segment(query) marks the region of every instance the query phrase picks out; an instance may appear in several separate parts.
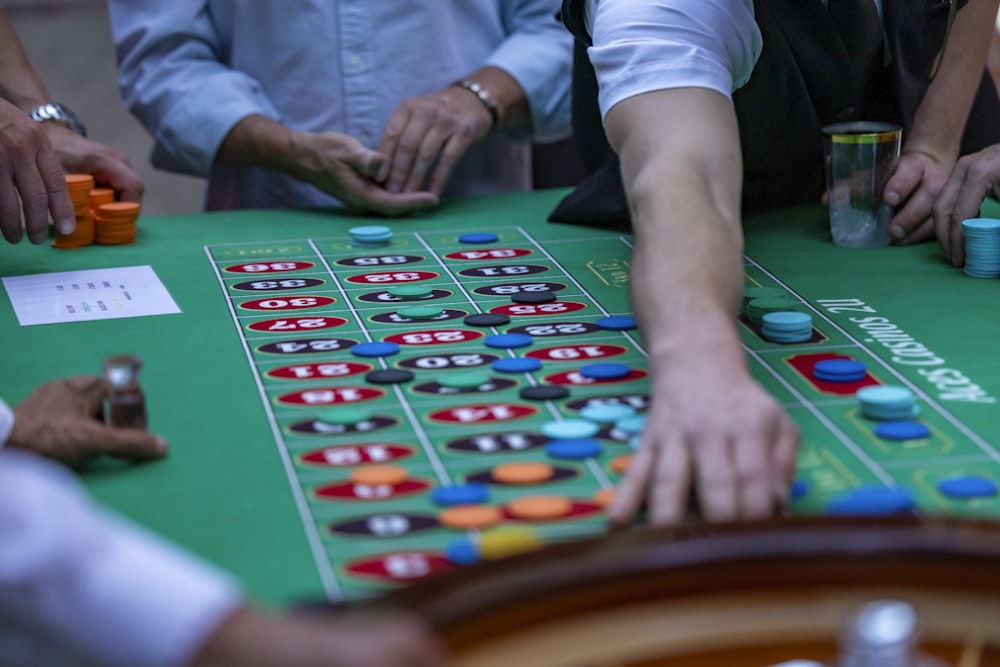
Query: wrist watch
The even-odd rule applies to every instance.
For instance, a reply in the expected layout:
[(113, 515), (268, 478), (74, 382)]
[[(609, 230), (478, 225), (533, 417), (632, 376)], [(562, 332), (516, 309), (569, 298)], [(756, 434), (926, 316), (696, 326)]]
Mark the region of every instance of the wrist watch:
[(35, 121), (42, 122), (53, 121), (64, 125), (82, 136), (86, 136), (86, 127), (78, 116), (70, 109), (64, 105), (56, 103), (46, 103), (32, 110), (28, 115)]

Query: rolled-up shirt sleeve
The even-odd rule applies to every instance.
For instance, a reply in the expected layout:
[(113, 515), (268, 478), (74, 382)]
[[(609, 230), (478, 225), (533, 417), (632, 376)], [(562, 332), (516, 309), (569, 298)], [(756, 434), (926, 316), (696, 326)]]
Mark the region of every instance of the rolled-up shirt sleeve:
[(57, 465), (26, 452), (0, 449), (0, 656), (5, 667), (26, 666), (180, 667), (188, 663), (221, 621), (242, 602), (235, 581), (213, 567), (135, 525), (97, 506), (87, 497), (72, 474)]
[(549, 141), (568, 136), (570, 131), (571, 103), (570, 93), (573, 50), (573, 37), (556, 17), (561, 3), (557, 0), (520, 0), (516, 2), (502, 2), (503, 20), (507, 28), (507, 36), (490, 55), (486, 64), (502, 69), (512, 76), (525, 92), (529, 104), (531, 127), (514, 134), (529, 134), (538, 140)]
[(224, 64), (224, 49), (203, 0), (172, 0), (168, 3), (155, 0), (108, 0), (112, 34), (116, 46), (119, 80), (123, 102), (152, 133), (155, 141), (152, 161), (156, 167), (201, 176), (208, 175), (222, 141), (238, 121), (255, 113), (280, 121), (278, 112), (259, 81)]
[(587, 7), (588, 26), (594, 43), (588, 51), (600, 88), (599, 101), (602, 117), (615, 105), (629, 97), (658, 90), (682, 87), (700, 87), (715, 90), (731, 98), (732, 93), (748, 81), (762, 46), (761, 35), (754, 18), (752, 0), (657, 0), (649, 2), (635, 2), (631, 0), (589, 0)]

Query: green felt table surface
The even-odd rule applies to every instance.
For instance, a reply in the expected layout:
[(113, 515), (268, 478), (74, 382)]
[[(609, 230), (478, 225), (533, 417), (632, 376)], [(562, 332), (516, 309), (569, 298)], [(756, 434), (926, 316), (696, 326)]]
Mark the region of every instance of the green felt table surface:
[[(0, 276), (12, 276), (82, 269), (151, 265), (182, 310), (182, 314), (20, 327), (9, 302), (0, 299), (0, 394), (13, 405), (44, 380), (79, 373), (99, 373), (102, 358), (125, 351), (143, 357), (142, 381), (148, 400), (151, 429), (168, 437), (172, 450), (166, 460), (132, 467), (105, 460), (82, 473), (85, 483), (98, 499), (235, 573), (254, 597), (277, 605), (318, 594), (330, 585), (316, 559), (316, 536), (303, 528), (301, 489), (296, 490), (295, 471), (276, 442), (275, 432), (219, 276), (229, 286), (237, 277), (217, 273), (229, 263), (300, 255), (318, 250), (340, 258), (349, 226), (374, 222), (323, 211), (240, 211), (187, 216), (141, 218), (137, 244), (62, 251), (47, 246), (0, 246)], [(814, 392), (786, 360), (792, 352), (761, 340), (747, 327), (742, 331), (756, 376), (785, 403), (805, 434), (799, 475), (829, 495), (851, 486), (895, 482), (913, 486), (925, 510), (986, 515), (1000, 514), (1000, 502), (991, 497), (964, 504), (932, 499), (932, 483), (946, 475), (977, 474), (1000, 480), (1000, 421), (996, 404), (1000, 391), (1000, 280), (972, 279), (944, 263), (937, 245), (928, 243), (906, 248), (844, 249), (830, 244), (825, 211), (817, 205), (747, 220), (747, 284), (778, 285), (801, 298), (822, 335), (822, 351), (838, 352), (862, 347), (869, 367), (882, 383), (906, 383), (917, 392), (925, 418), (936, 432), (931, 443), (901, 451), (851, 432), (860, 422), (849, 401)], [(553, 254), (544, 261), (563, 264), (610, 314), (629, 312), (627, 239), (616, 233), (545, 222), (563, 190), (455, 201), (419, 218), (387, 221), (401, 241), (426, 230), (431, 249), (452, 231), (488, 231), (520, 228)], [(571, 243), (577, 235), (588, 240), (581, 255)], [(821, 506), (804, 501), (802, 511), (821, 511)], [(269, 385), (266, 396), (273, 404), (279, 391)]]

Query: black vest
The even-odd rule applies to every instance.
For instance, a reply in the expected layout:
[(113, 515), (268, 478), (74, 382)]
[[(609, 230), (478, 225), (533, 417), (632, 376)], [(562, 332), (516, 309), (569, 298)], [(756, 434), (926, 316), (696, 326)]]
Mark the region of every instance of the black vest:
[[(887, 43), (884, 39), (871, 0), (860, 0), (863, 19), (848, 20), (857, 10), (836, 13), (837, 4), (852, 0), (832, 0), (829, 13), (819, 0), (754, 0), (755, 16), (763, 38), (763, 50), (748, 83), (732, 95), (740, 129), (744, 171), (743, 208), (747, 214), (799, 204), (818, 202), (824, 187), (821, 127), (828, 123), (851, 120), (874, 120), (896, 122), (904, 127), (904, 140), (929, 83), (936, 58), (944, 42), (951, 10), (949, 0), (882, 0)], [(564, 0), (562, 18), (577, 38), (573, 77), (573, 134), (588, 177), (552, 212), (551, 221), (618, 227), (629, 226), (629, 215), (616, 156), (605, 139), (597, 103), (597, 82), (585, 51), (589, 41), (583, 18), (583, 0)], [(985, 72), (963, 137), (962, 154), (974, 152), (1000, 141), (1000, 102), (990, 76)], [(883, 67), (885, 43), (892, 58), (889, 67)]]

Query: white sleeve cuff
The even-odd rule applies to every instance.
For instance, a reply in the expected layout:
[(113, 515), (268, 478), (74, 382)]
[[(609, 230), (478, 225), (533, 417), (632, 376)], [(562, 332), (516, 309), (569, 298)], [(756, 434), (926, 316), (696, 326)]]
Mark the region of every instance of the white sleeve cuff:
[(188, 663), (225, 618), (242, 603), (235, 581), (215, 568), (143, 529), (93, 504), (67, 470), (31, 454), (12, 449), (0, 451), (0, 656), (18, 651), (21, 660), (12, 660), (12, 664), (61, 664), (69, 656), (79, 659), (72, 664), (97, 664), (109, 667), (180, 667)]
[(0, 398), (0, 448), (2, 448), (9, 438), (13, 428), (14, 422), (14, 415), (12, 409)]

